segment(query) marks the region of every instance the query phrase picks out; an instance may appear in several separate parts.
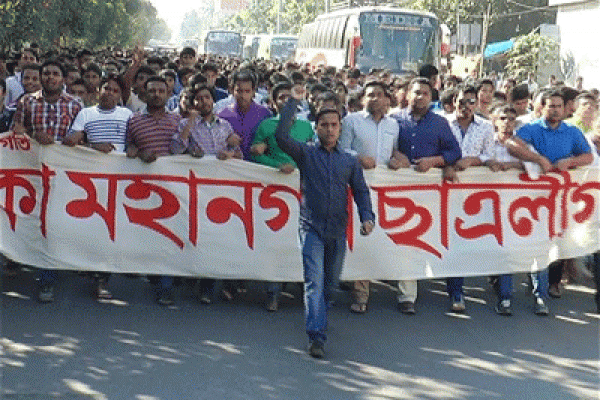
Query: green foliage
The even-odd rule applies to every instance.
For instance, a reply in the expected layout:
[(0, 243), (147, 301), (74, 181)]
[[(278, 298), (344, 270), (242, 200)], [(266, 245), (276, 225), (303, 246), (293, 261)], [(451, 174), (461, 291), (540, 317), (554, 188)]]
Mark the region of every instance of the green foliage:
[(433, 13), (454, 32), (456, 32), (457, 14), (461, 24), (477, 23), (482, 24), (484, 15), (489, 9), (490, 13), (489, 25), (489, 42), (504, 40), (532, 31), (542, 23), (555, 23), (556, 10), (539, 10), (532, 13), (532, 9), (549, 5), (547, 0), (519, 0), (515, 3), (505, 0), (410, 0), (404, 4), (406, 8), (428, 11)]
[[(548, 0), (520, 0), (516, 2), (510, 2), (502, 0), (409, 0), (403, 3), (402, 8), (421, 10), (432, 12), (444, 23), (448, 25), (452, 32), (456, 32), (457, 18), (463, 24), (477, 23), (482, 25), (484, 13), (490, 12), (488, 42), (506, 40), (523, 32), (529, 32), (543, 22), (553, 23), (555, 11), (547, 11), (531, 12), (532, 8), (548, 5)], [(252, 0), (250, 7), (227, 19), (224, 25), (230, 28), (242, 31), (244, 33), (270, 33), (276, 31), (277, 17), (277, 11), (279, 0)], [(299, 33), (303, 24), (313, 21), (320, 14), (324, 12), (324, 0), (281, 0), (282, 5), (281, 16), (281, 33)], [(522, 11), (528, 13), (519, 16)]]
[(535, 33), (521, 36), (516, 39), (513, 49), (507, 53), (508, 60), (506, 68), (510, 76), (517, 77), (517, 80), (521, 80), (526, 79), (529, 73), (535, 73), (546, 66), (556, 63), (559, 59), (559, 45), (554, 39)]
[(152, 39), (156, 39), (160, 41), (164, 41), (166, 42), (170, 40), (172, 33), (166, 22), (162, 19), (158, 19), (155, 25), (151, 26), (150, 35)]
[[(487, 2), (482, 2), (470, 0), (414, 0), (409, 2), (407, 8), (432, 12), (454, 32), (456, 31), (457, 15), (462, 23), (469, 23), (473, 22), (472, 15), (481, 15), (485, 10)], [(479, 18), (477, 22), (482, 22)]]
[[(231, 17), (225, 22), (225, 26), (246, 33), (275, 33), (277, 25), (277, 13), (279, 5), (279, 0), (254, 0), (249, 8)], [(285, 34), (298, 34), (304, 24), (311, 22), (320, 14), (324, 12), (324, 2), (321, 0), (281, 0), (280, 23), (280, 33)]]
[(44, 48), (61, 45), (65, 46), (78, 45), (93, 47), (108, 45), (129, 45), (139, 42), (145, 43), (153, 34), (164, 40), (170, 33), (163, 20), (158, 19), (156, 10), (148, 0), (8, 0), (0, 3), (0, 48), (19, 48), (25, 43), (36, 43)]

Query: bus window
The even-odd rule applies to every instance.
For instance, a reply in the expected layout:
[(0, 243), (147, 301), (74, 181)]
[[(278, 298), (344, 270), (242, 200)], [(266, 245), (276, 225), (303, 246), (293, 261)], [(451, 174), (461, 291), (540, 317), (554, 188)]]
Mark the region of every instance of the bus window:
[(437, 21), (427, 16), (417, 16), (400, 13), (377, 12), (373, 13), (364, 13), (360, 15), (361, 50), (358, 58), (363, 58), (360, 63), (368, 63), (373, 66), (388, 65), (391, 69), (405, 71), (415, 71), (422, 64), (434, 64), (434, 56), (431, 50), (435, 45), (435, 38), (437, 30)]
[(272, 60), (285, 61), (289, 59), (293, 56), (295, 52), (298, 39), (293, 37), (274, 36), (271, 42), (271, 46), (270, 59)]
[(239, 33), (230, 31), (209, 31), (206, 36), (205, 43), (205, 53), (240, 57), (242, 52), (243, 45), (241, 36)]

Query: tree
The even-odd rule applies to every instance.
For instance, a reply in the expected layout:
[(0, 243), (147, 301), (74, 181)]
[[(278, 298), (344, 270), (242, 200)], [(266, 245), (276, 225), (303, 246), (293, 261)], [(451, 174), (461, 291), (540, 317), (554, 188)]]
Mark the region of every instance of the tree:
[(533, 32), (517, 38), (513, 47), (507, 54), (508, 59), (506, 68), (510, 76), (517, 78), (517, 80), (525, 80), (530, 72), (536, 74), (547, 67), (558, 62), (559, 58), (559, 44), (553, 39)]
[(0, 47), (4, 49), (18, 48), (27, 43), (37, 43), (44, 49), (60, 45), (67, 46), (80, 46), (95, 47), (109, 45), (119, 45), (124, 46), (139, 42), (145, 43), (153, 33), (166, 37), (168, 32), (163, 21), (158, 18), (156, 10), (149, 0), (8, 0), (0, 2)]
[(167, 42), (171, 39), (172, 33), (165, 20), (159, 19), (156, 24), (152, 26), (151, 31), (151, 38), (161, 41)]
[[(277, 24), (277, 16), (279, 0), (254, 0), (249, 8), (238, 13), (228, 19), (224, 24), (229, 28), (241, 31), (243, 33), (271, 33), (275, 32)], [(298, 34), (304, 24), (311, 22), (320, 14), (324, 12), (324, 4), (322, 0), (291, 0), (285, 1), (281, 0), (282, 7), (280, 11), (280, 28), (282, 34)]]
[(489, 42), (507, 40), (518, 35), (529, 32), (536, 28), (543, 22), (554, 23), (557, 11), (540, 9), (548, 5), (548, 0), (521, 0), (517, 2), (502, 0), (486, 0), (482, 1), (472, 0), (413, 0), (408, 2), (406, 7), (432, 12), (444, 23), (448, 25), (452, 32), (456, 32), (457, 16), (461, 24), (482, 23), (484, 14), (490, 9), (489, 28)]
[(26, 2), (19, 0), (8, 0), (0, 3), (0, 46), (5, 49), (12, 47), (13, 43), (17, 46), (24, 42), (31, 41), (39, 42), (39, 34), (33, 35), (39, 30), (42, 35), (46, 26), (43, 16), (47, 4), (42, 0), (33, 0)]

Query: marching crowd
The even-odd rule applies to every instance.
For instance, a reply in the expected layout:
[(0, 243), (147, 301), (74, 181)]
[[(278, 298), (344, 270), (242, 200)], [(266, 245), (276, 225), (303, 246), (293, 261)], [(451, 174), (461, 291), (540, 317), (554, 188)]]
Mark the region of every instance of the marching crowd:
[[(85, 145), (104, 153), (121, 152), (149, 163), (170, 154), (213, 155), (222, 160), (235, 158), (267, 165), (286, 175), (299, 168), (303, 193), (300, 218), (307, 326), (311, 355), (322, 358), (330, 290), (336, 284), (344, 257), (347, 210), (334, 199), (345, 199), (347, 186), (354, 192), (364, 233), (368, 235), (376, 224), (362, 170), (382, 165), (391, 169), (412, 168), (419, 173), (440, 168), (442, 179), (458, 181), (456, 172), (478, 166), (495, 172), (523, 168), (526, 163), (544, 173), (554, 170), (567, 170), (596, 162), (600, 140), (599, 95), (597, 89), (583, 90), (581, 79), (575, 88), (553, 79), (544, 88), (531, 79), (519, 83), (513, 79), (457, 77), (426, 64), (414, 75), (396, 76), (383, 69), (362, 73), (357, 69), (302, 65), (199, 55), (190, 47), (176, 54), (148, 56), (140, 47), (129, 51), (109, 49), (98, 51), (63, 49), (40, 55), (37, 48), (24, 48), (18, 55), (0, 57), (0, 132), (11, 131), (29, 136), (43, 146), (61, 142), (66, 146)], [(578, 260), (559, 260), (531, 277), (534, 313), (548, 315), (547, 296), (561, 297), (564, 279), (573, 279)], [(497, 296), (496, 313), (511, 316), (512, 275), (502, 275), (489, 278)], [(404, 314), (416, 313), (417, 281), (399, 281), (398, 286), (398, 310)], [(351, 312), (367, 313), (370, 281), (348, 283), (352, 296)], [(173, 305), (173, 276), (151, 277), (156, 289), (156, 301), (162, 305)], [(463, 277), (446, 279), (451, 311), (464, 312)], [(40, 270), (38, 300), (49, 303), (54, 297), (55, 271)], [(203, 278), (196, 282), (199, 300), (207, 305), (214, 300), (217, 281)], [(218, 285), (221, 298), (231, 300), (244, 287), (241, 281), (223, 281)], [(276, 312), (283, 283), (268, 283), (266, 309)], [(97, 298), (110, 298), (109, 273), (95, 273)], [(600, 278), (600, 252), (586, 259), (598, 286)], [(10, 261), (4, 267), (5, 276), (18, 273), (20, 266)], [(600, 313), (600, 296), (596, 294), (596, 305)]]

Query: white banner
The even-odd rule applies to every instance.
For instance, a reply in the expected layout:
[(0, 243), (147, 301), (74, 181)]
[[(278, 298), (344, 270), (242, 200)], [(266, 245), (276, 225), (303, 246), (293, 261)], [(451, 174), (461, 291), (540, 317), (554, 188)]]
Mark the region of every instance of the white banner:
[[(69, 148), (60, 144), (40, 146), (24, 137), (4, 134), (0, 139), (0, 250), (11, 259), (43, 268), (287, 281), (302, 281), (302, 265), (297, 236), (299, 174), (284, 175), (271, 168), (238, 160), (220, 161), (210, 157), (194, 159), (187, 155), (164, 157), (149, 165), (120, 154), (105, 154), (86, 148)], [(533, 181), (518, 171), (492, 173), (486, 168), (473, 168), (459, 174), (460, 183), (441, 183), (439, 169), (424, 174), (409, 170), (392, 171), (382, 167), (364, 172), (372, 193), (373, 208), (377, 216), (377, 226), (369, 237), (360, 237), (357, 213), (353, 213), (348, 231), (348, 247), (342, 279), (400, 279), (482, 275), (530, 271), (545, 267), (551, 260), (584, 255), (600, 249), (598, 202), (600, 198), (599, 169), (594, 167), (576, 170), (569, 173), (551, 173)]]

